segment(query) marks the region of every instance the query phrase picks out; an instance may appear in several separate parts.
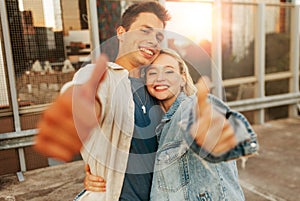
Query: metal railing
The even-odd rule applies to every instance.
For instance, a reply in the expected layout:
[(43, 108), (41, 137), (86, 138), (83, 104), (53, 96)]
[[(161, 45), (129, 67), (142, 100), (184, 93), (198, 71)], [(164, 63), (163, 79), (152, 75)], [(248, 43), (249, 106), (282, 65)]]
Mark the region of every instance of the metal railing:
[[(265, 122), (264, 110), (271, 107), (289, 105), (289, 117), (297, 116), (297, 106), (300, 102), (299, 83), (299, 35), (300, 31), (299, 24), (299, 6), (294, 4), (275, 4), (251, 3), (256, 8), (255, 39), (255, 72), (253, 76), (223, 80), (223, 87), (238, 86), (242, 84), (254, 84), (255, 88), (255, 97), (250, 99), (227, 102), (229, 106), (241, 112), (248, 111), (254, 111), (256, 115), (255, 123), (261, 124)], [(290, 58), (289, 71), (269, 74), (265, 74), (265, 30), (264, 26), (266, 6), (281, 6), (291, 8), (291, 21), (290, 42)], [(0, 116), (13, 116), (14, 120), (14, 126), (15, 132), (4, 133), (0, 134), (0, 150), (7, 149), (18, 148), (20, 158), (24, 156), (22, 148), (33, 144), (33, 138), (37, 131), (36, 129), (25, 130), (21, 130), (20, 121), (20, 114), (41, 113), (49, 104), (19, 108), (18, 106), (15, 78), (12, 68), (7, 68), (8, 70), (11, 98), (12, 110), (1, 110)], [(0, 8), (3, 39), (7, 66), (13, 66), (13, 62), (9, 37), (8, 24), (4, 1), (1, 1)], [(283, 80), (288, 78), (290, 85), (288, 94), (284, 94), (269, 96), (265, 96), (265, 81)], [(212, 47), (212, 56), (218, 71), (222, 73), (222, 49), (221, 40), (222, 30), (216, 28), (213, 34)], [(208, 1), (214, 8), (216, 14), (215, 18), (216, 20), (215, 24), (219, 25), (222, 23), (220, 6), (223, 4), (229, 4), (229, 2), (224, 2), (218, 1), (214, 2)], [(92, 24), (97, 24), (97, 13), (94, 9), (96, 6), (96, 1), (89, 1), (90, 16)], [(94, 33), (98, 33), (97, 26), (93, 26), (92, 35), (92, 48), (98, 46), (99, 36)], [(20, 160), (22, 172), (26, 170), (26, 166), (24, 160)], [(244, 2), (234, 3), (230, 2), (230, 4), (243, 5), (247, 6), (249, 3), (242, 3)], [(221, 89), (217, 89), (216, 92), (221, 98)]]
[[(253, 83), (255, 87), (255, 91), (256, 97), (252, 99), (233, 101), (228, 103), (232, 108), (241, 111), (251, 111), (255, 110), (256, 116), (255, 123), (261, 124), (264, 123), (265, 115), (264, 109), (276, 106), (289, 105), (289, 117), (294, 117), (298, 115), (298, 104), (300, 103), (299, 82), (299, 35), (300, 31), (299, 26), (299, 5), (283, 3), (279, 4), (269, 3), (270, 4), (260, 3), (250, 3), (255, 6), (257, 10), (256, 14), (255, 35), (255, 76), (232, 79), (222, 81), (224, 86), (237, 86), (241, 84)], [(290, 44), (289, 71), (266, 74), (265, 71), (265, 43), (266, 45), (265, 37), (266, 33), (265, 32), (264, 26), (266, 6), (275, 6), (288, 8), (291, 10), (290, 37)], [(289, 90), (288, 94), (283, 94), (265, 97), (265, 82), (268, 81), (282, 80), (285, 79), (289, 79)], [(244, 5), (244, 3), (239, 3), (240, 5)]]

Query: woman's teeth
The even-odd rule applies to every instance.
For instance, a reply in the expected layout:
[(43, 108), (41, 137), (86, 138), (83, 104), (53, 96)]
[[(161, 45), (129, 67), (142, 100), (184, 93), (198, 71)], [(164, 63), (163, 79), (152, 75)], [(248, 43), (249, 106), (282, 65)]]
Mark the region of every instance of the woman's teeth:
[(167, 89), (169, 87), (165, 86), (156, 86), (155, 88), (156, 90), (160, 90)]

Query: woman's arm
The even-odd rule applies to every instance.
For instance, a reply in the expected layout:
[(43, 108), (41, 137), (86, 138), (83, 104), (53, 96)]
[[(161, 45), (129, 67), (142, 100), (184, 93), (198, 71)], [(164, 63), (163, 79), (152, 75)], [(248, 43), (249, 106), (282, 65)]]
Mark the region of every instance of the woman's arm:
[(87, 163), (85, 166), (85, 171), (86, 175), (84, 181), (84, 186), (86, 190), (96, 192), (105, 192), (106, 190), (106, 182), (103, 178), (99, 176), (95, 176), (91, 174), (89, 165)]

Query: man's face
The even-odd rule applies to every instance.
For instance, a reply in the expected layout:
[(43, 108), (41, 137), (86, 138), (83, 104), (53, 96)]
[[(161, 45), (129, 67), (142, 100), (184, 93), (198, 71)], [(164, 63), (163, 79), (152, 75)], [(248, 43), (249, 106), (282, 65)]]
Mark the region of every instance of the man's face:
[(119, 56), (123, 57), (122, 58), (122, 63), (118, 63), (129, 70), (142, 66), (148, 65), (158, 56), (160, 49), (160, 43), (164, 39), (163, 30), (164, 26), (162, 21), (158, 17), (152, 13), (140, 13), (136, 19), (131, 25), (127, 32), (123, 29), (119, 27), (118, 33), (120, 44)]

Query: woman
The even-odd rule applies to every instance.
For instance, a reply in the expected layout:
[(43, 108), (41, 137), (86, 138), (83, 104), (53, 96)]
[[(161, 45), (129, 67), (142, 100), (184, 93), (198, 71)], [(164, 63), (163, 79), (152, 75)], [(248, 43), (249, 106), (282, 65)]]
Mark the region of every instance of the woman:
[[(195, 153), (185, 139), (185, 130), (184, 122), (188, 122), (190, 117), (190, 108), (194, 105), (195, 97), (193, 94), (196, 92), (187, 68), (183, 60), (174, 52), (170, 50), (164, 50), (154, 62), (146, 71), (146, 82), (147, 88), (150, 94), (160, 100), (160, 105), (166, 112), (160, 124), (157, 129), (157, 134), (159, 141), (159, 145), (156, 157), (151, 193), (151, 200), (176, 200), (180, 201), (185, 200), (244, 200), (244, 196), (241, 188), (238, 182), (237, 170), (235, 161), (215, 163), (215, 164), (206, 162)], [(181, 121), (183, 125), (177, 125)]]
[[(156, 130), (159, 146), (156, 156), (151, 193), (151, 200), (170, 200), (174, 201), (193, 200), (233, 200), (237, 201), (241, 200), (245, 200), (241, 187), (238, 181), (238, 173), (235, 161), (212, 163), (207, 163), (199, 153), (195, 152), (188, 140), (186, 140), (185, 131), (190, 121), (192, 108), (195, 104), (196, 98), (194, 94), (196, 91), (186, 65), (182, 59), (173, 50), (165, 49), (160, 54), (153, 64), (147, 68), (145, 73), (147, 89), (151, 95), (157, 99), (165, 114)], [(209, 95), (209, 99), (213, 104), (220, 111), (228, 110), (224, 103), (213, 96)], [(85, 186), (91, 190), (105, 191), (105, 182), (99, 182), (99, 188), (91, 189), (88, 184), (91, 180), (91, 176), (86, 178)], [(253, 142), (257, 139), (254, 133), (250, 138)], [(234, 115), (242, 115), (235, 112)], [(227, 158), (236, 158), (234, 156)]]

